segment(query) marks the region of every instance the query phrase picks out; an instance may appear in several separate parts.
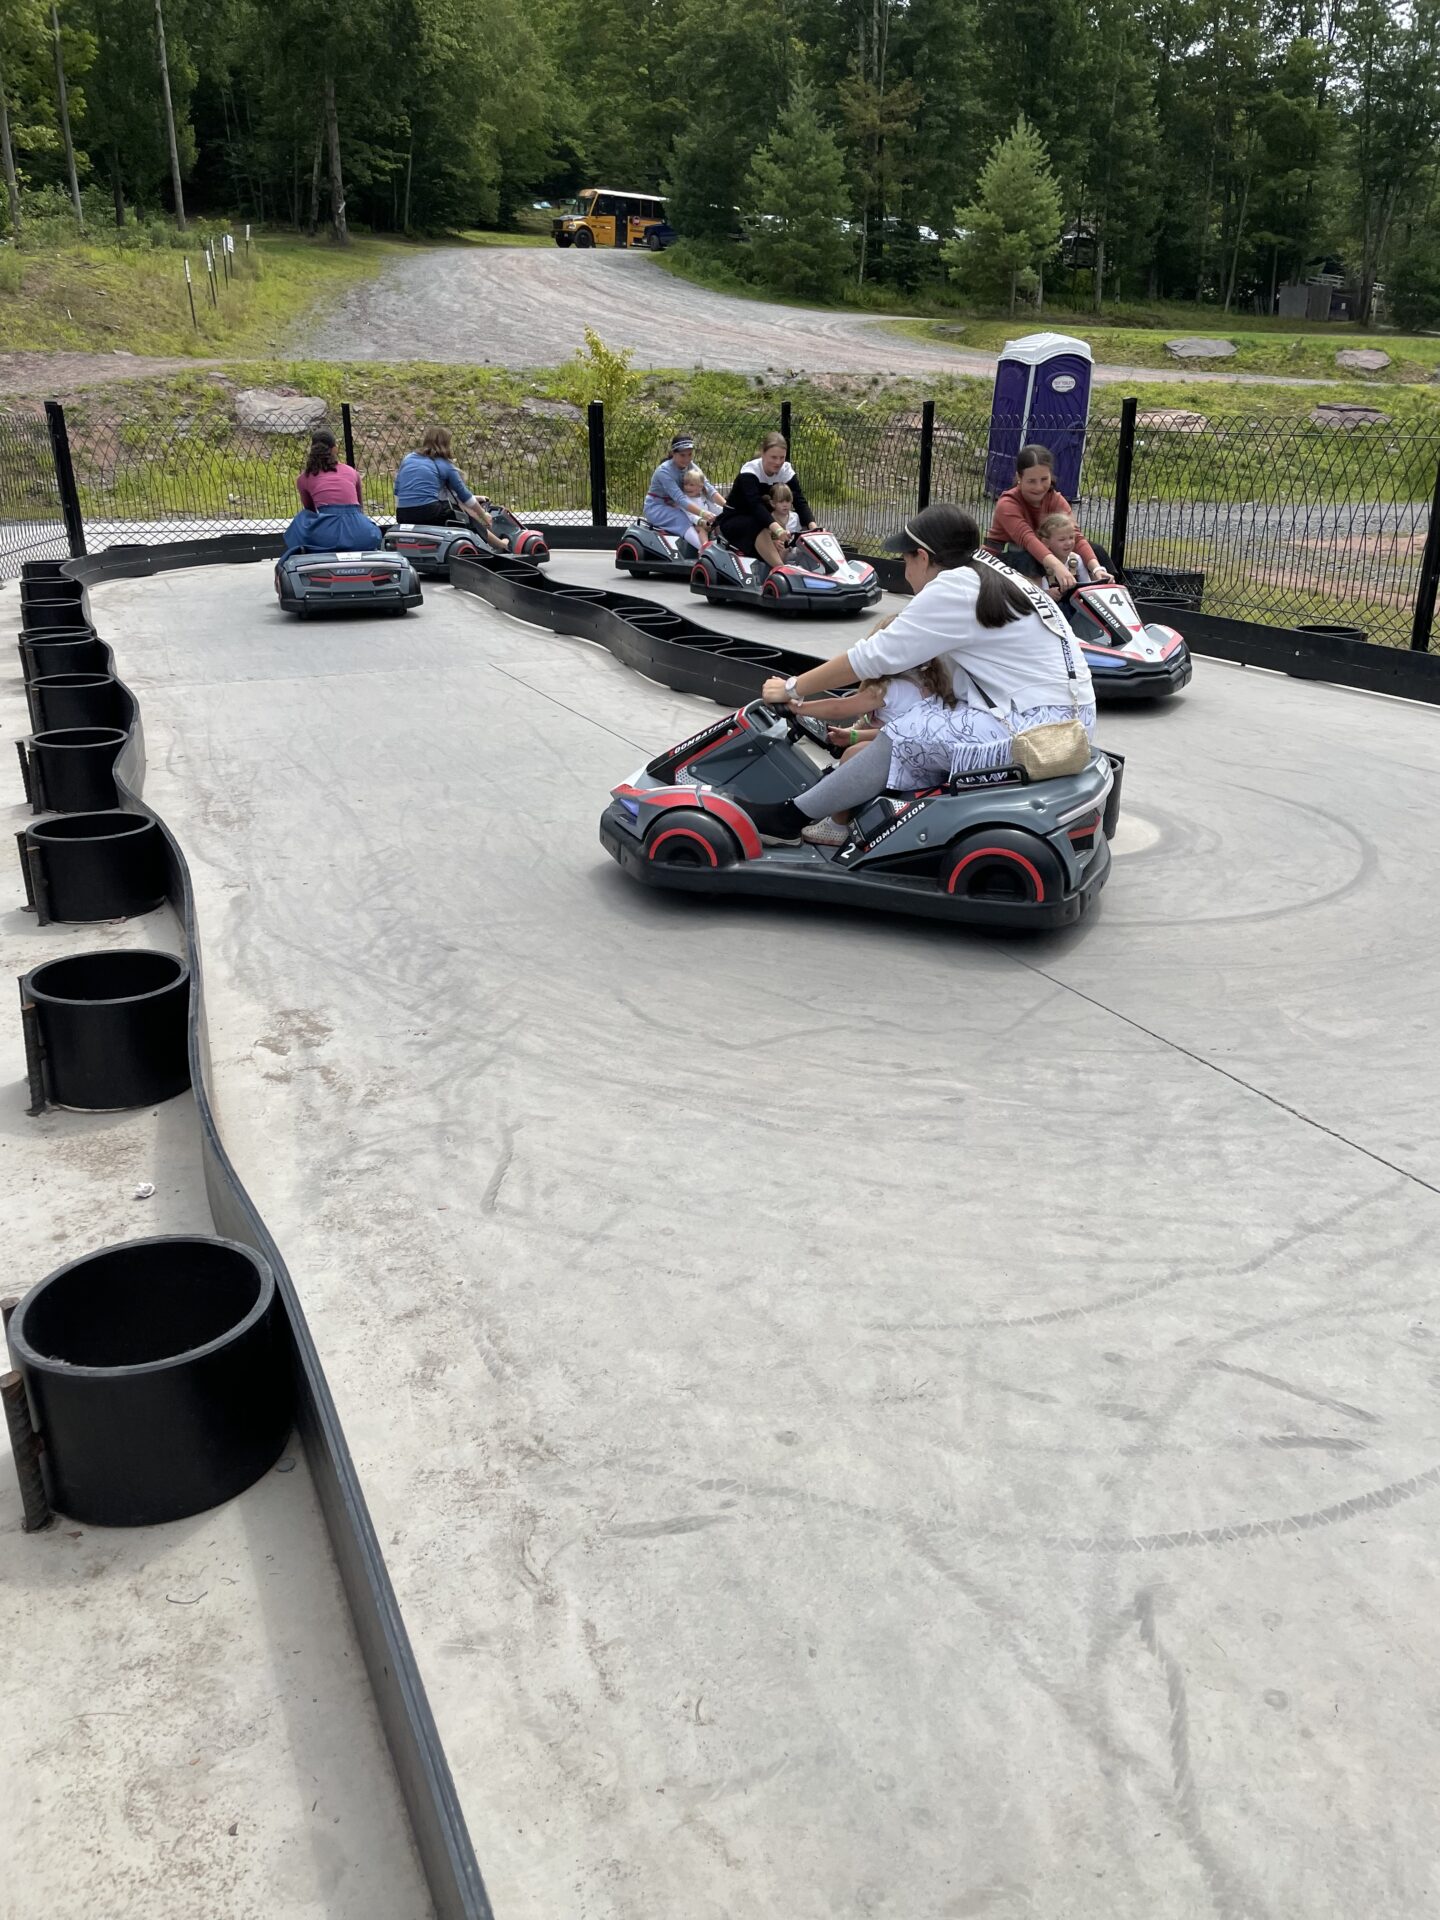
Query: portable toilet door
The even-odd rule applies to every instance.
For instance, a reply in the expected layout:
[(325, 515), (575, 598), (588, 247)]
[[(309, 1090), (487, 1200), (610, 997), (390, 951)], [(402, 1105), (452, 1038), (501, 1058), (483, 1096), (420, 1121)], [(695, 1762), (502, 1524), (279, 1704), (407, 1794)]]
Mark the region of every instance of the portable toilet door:
[(1073, 502), (1079, 498), (1093, 367), (1091, 350), (1083, 340), (1043, 331), (1007, 343), (997, 366), (986, 474), (988, 491), (995, 497), (1014, 482), (1015, 459), (1021, 446), (1036, 441), (1048, 447), (1055, 458), (1055, 487)]

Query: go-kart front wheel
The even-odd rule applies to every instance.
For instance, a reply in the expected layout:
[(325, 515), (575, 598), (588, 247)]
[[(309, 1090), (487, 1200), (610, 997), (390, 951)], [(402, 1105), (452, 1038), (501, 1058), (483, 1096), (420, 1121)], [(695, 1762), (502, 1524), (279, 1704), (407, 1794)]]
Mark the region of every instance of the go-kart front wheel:
[(1065, 875), (1057, 854), (1045, 841), (1021, 828), (979, 829), (960, 838), (946, 851), (941, 868), (941, 888), (953, 898), (1038, 905), (1059, 900), (1065, 891)]
[(736, 864), (740, 858), (740, 848), (731, 830), (708, 814), (686, 807), (657, 820), (647, 833), (644, 844), (646, 858), (651, 864), (702, 869), (718, 869)]

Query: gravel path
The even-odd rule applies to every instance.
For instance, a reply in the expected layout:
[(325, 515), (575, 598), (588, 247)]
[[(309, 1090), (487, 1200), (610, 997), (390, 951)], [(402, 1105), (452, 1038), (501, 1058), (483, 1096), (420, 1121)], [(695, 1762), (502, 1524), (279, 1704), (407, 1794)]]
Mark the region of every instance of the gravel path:
[[(924, 378), (942, 373), (988, 376), (994, 371), (995, 355), (961, 351), (900, 336), (882, 319), (798, 308), (711, 292), (674, 277), (643, 254), (527, 248), (439, 249), (398, 259), (376, 277), (350, 289), (325, 317), (308, 322), (296, 335), (293, 349), (302, 357), (327, 360), (424, 360), (524, 367), (554, 365), (582, 345), (587, 324), (614, 347), (630, 347), (637, 365), (653, 368), (696, 365), (741, 372), (898, 374)], [(1097, 365), (1096, 379), (1103, 382), (1222, 382), (1226, 384), (1311, 384), (1252, 376)]]

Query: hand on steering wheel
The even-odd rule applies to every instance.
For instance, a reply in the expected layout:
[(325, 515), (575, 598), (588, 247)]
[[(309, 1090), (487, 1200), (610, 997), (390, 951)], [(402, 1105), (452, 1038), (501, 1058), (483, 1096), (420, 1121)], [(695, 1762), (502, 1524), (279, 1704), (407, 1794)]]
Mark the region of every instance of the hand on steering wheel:
[(783, 707), (796, 704), (787, 688), (785, 678), (776, 676), (767, 679), (762, 686), (761, 698), (768, 705)]

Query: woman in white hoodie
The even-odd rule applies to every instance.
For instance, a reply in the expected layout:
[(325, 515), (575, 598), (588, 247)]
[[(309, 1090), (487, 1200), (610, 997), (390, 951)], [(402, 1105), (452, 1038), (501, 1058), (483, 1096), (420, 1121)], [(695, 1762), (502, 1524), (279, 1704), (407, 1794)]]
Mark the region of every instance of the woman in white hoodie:
[(767, 679), (761, 697), (773, 704), (791, 704), (856, 682), (910, 672), (933, 661), (947, 661), (953, 675), (954, 705), (932, 697), (917, 702), (886, 722), (869, 746), (793, 800), (766, 806), (744, 803), (762, 835), (792, 841), (811, 823), (860, 807), (889, 788), (911, 789), (949, 778), (954, 773), (1009, 765), (1014, 736), (1035, 727), (1075, 719), (1093, 736), (1095, 696), (1083, 655), (1059, 609), (1044, 591), (981, 551), (978, 524), (959, 507), (937, 503), (914, 516), (886, 545), (904, 556), (906, 578), (914, 597), (899, 615), (848, 651), (796, 677)]

